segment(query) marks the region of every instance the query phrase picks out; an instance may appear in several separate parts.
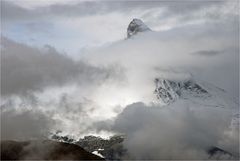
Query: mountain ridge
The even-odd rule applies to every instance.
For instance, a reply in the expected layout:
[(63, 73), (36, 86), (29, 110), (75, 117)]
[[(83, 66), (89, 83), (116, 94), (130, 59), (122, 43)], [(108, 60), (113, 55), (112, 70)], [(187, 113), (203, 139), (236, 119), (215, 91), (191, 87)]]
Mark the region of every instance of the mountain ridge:
[(63, 142), (59, 142), (51, 140), (38, 140), (20, 141), (6, 140), (2, 140), (1, 143), (1, 157), (0, 155), (1, 160), (104, 160), (104, 159), (86, 151), (82, 148), (74, 144)]

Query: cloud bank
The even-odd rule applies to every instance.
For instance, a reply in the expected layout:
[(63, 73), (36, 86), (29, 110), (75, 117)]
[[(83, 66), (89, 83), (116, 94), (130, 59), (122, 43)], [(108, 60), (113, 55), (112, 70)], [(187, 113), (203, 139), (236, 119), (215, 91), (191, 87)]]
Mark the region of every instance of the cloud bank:
[(2, 38), (1, 69), (1, 74), (2, 78), (1, 83), (1, 95), (17, 94), (25, 92), (44, 89), (47, 86), (63, 86), (64, 84), (75, 83), (79, 84), (94, 83), (100, 84), (102, 82), (108, 79), (114, 78), (117, 74), (114, 70), (114, 66), (109, 68), (103, 67), (95, 67), (88, 64), (82, 61), (75, 61), (65, 55), (58, 53), (52, 46), (46, 45), (44, 49), (40, 49), (28, 46), (23, 44), (17, 43), (4, 37)]
[[(129, 151), (131, 157), (135, 159), (200, 159), (198, 158), (208, 159), (209, 155), (206, 153), (210, 146), (217, 146), (231, 152), (236, 156), (239, 156), (239, 151), (238, 138), (239, 132), (230, 130), (231, 116), (231, 112), (227, 109), (213, 109), (210, 107), (205, 107), (194, 104), (190, 104), (184, 101), (176, 103), (165, 107), (161, 107), (154, 105), (146, 105), (142, 103), (135, 103), (127, 106), (123, 111), (116, 119), (113, 128), (119, 132), (127, 135), (124, 144)], [(226, 135), (227, 132), (231, 133), (233, 135)]]
[[(23, 0), (19, 1), (11, 0), (13, 1), (2, 1), (2, 28), (4, 35), (19, 42), (26, 42), (35, 46), (40, 46), (46, 44), (56, 47), (57, 49), (66, 51), (67, 53), (76, 57), (87, 49), (97, 46), (108, 44), (126, 37), (126, 27), (133, 18), (140, 18), (152, 29), (158, 31), (168, 30), (184, 26), (223, 22), (223, 24), (227, 24), (231, 21), (237, 25), (238, 15), (237, 1), (215, 1), (209, 2), (203, 1), (188, 1), (183, 3), (176, 1), (172, 2), (160, 1), (73, 1), (68, 1), (68, 3), (64, 3), (56, 1), (46, 2), (32, 2)], [(25, 7), (31, 4), (36, 5), (35, 7)]]
[(26, 110), (21, 112), (17, 112), (15, 109), (11, 109), (6, 111), (5, 112), (1, 111), (1, 140), (6, 140), (10, 139), (17, 140), (40, 139), (46, 139), (49, 132), (54, 124), (54, 121), (50, 118), (48, 118), (45, 114), (33, 109), (31, 110)]
[[(68, 134), (72, 133), (74, 136), (78, 137), (91, 131), (89, 126), (98, 120), (104, 119), (113, 113), (114, 109), (109, 109), (109, 106), (105, 107), (104, 101), (100, 99), (106, 97), (102, 94), (99, 98), (99, 95), (105, 90), (104, 87), (108, 84), (114, 89), (125, 81), (124, 70), (118, 64), (93, 66), (84, 61), (76, 61), (66, 55), (58, 52), (52, 47), (48, 45), (41, 49), (24, 44), (16, 42), (10, 39), (3, 37), (1, 47), (2, 52), (1, 59), (1, 111), (2, 139), (21, 139), (42, 137), (46, 137), (52, 132), (59, 130), (63, 131)], [(105, 116), (101, 114), (104, 109), (108, 111)]]
[[(44, 137), (59, 130), (65, 135), (71, 135), (76, 139), (88, 134), (110, 135), (116, 132), (124, 133), (128, 136), (124, 143), (134, 159), (192, 159), (207, 158), (206, 149), (210, 146), (218, 146), (238, 156), (238, 129), (234, 131), (230, 128), (232, 113), (230, 108), (223, 109), (206, 107), (201, 105), (180, 101), (175, 104), (164, 107), (160, 106), (154, 95), (154, 78), (178, 79), (182, 80), (188, 77), (219, 87), (227, 95), (236, 99), (234, 106), (238, 108), (239, 98), (239, 35), (238, 27), (239, 17), (235, 1), (231, 2), (220, 1), (216, 2), (198, 2), (193, 1), (186, 3), (155, 1), (148, 2), (144, 1), (121, 1), (117, 2), (109, 1), (98, 2), (94, 1), (70, 3), (71, 4), (56, 3), (30, 8), (11, 2), (3, 1), (3, 35), (1, 43), (1, 98), (2, 139), (19, 139)], [(134, 17), (141, 18), (154, 32), (139, 34), (130, 39), (125, 39), (127, 26)], [(74, 60), (76, 52), (79, 60)], [(49, 44), (40, 49), (43, 44)]]

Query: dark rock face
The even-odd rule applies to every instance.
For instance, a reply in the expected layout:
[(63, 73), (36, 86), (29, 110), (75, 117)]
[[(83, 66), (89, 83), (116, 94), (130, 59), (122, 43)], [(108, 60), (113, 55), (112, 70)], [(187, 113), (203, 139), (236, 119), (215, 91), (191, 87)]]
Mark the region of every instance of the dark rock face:
[(73, 143), (75, 140), (71, 138), (70, 138), (67, 136), (60, 136), (57, 134), (53, 134), (51, 137), (51, 139), (58, 141), (69, 143)]
[(234, 157), (231, 153), (217, 147), (213, 146), (209, 148), (207, 152), (209, 156), (209, 159), (234, 159)]
[(118, 160), (122, 158), (122, 157), (126, 155), (127, 151), (123, 146), (122, 142), (124, 141), (124, 137), (120, 135), (115, 135), (117, 136), (114, 136), (109, 139), (104, 139), (100, 137), (92, 136), (87, 136), (74, 143), (80, 146), (86, 150), (90, 152), (92, 152), (96, 151), (107, 159), (110, 160)]
[(89, 136), (85, 136), (85, 137), (78, 140), (79, 141), (68, 138), (68, 136), (59, 136), (58, 134), (54, 134), (51, 138), (51, 139), (56, 140), (62, 142), (70, 142), (81, 147), (85, 150), (91, 153), (97, 153), (103, 156), (105, 159), (110, 160), (119, 160), (126, 156), (127, 156), (127, 149), (123, 147), (124, 136), (120, 135), (116, 135), (111, 137), (108, 139), (104, 139), (100, 137), (91, 135)]
[(130, 23), (127, 29), (127, 37), (129, 38), (133, 36), (134, 35), (135, 35), (140, 32), (151, 31), (151, 30), (148, 26), (144, 24), (142, 20), (138, 19), (133, 19)]
[(34, 140), (30, 141), (1, 141), (1, 160), (104, 160), (104, 159), (90, 153), (86, 151), (80, 147), (76, 145), (67, 143), (53, 141), (47, 140)]

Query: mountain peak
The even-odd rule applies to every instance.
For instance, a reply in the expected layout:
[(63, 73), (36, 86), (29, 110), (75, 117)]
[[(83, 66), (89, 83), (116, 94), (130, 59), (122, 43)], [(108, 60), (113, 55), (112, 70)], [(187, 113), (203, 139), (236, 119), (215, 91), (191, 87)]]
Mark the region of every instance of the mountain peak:
[(129, 26), (128, 24), (127, 33), (127, 37), (129, 38), (133, 36), (134, 35), (135, 35), (139, 32), (151, 31), (151, 30), (142, 20), (135, 18), (130, 22)]

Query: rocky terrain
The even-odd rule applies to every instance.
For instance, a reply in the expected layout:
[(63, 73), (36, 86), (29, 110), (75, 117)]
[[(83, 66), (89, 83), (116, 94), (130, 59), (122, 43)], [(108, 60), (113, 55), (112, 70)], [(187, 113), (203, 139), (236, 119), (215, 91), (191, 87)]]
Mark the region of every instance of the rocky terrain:
[(136, 18), (132, 20), (129, 25), (127, 29), (127, 37), (129, 38), (135, 35), (140, 32), (142, 32), (151, 31), (151, 30), (148, 26), (144, 24), (142, 20), (138, 19), (137, 20)]
[(111, 137), (108, 139), (104, 139), (100, 137), (91, 135), (89, 136), (85, 136), (85, 137), (78, 140), (69, 139), (68, 136), (60, 136), (56, 134), (55, 134), (51, 137), (54, 141), (55, 140), (62, 142), (70, 142), (77, 145), (81, 147), (87, 151), (91, 153), (96, 154), (109, 160), (119, 160), (125, 156), (127, 156), (127, 150), (123, 147), (124, 136), (120, 135), (116, 135)]

